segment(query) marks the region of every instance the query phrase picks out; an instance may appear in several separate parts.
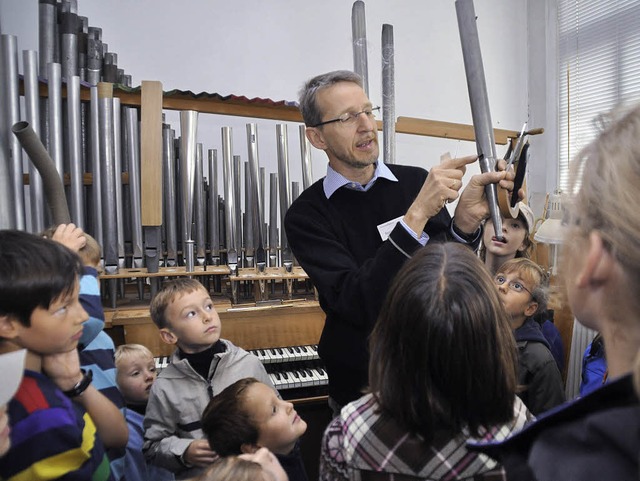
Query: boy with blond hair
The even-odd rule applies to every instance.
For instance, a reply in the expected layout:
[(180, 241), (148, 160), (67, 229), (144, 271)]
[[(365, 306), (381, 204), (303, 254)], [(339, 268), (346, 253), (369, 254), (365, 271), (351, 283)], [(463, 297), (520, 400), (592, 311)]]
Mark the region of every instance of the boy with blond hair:
[(150, 390), (157, 376), (155, 361), (152, 353), (146, 346), (139, 344), (126, 344), (118, 346), (115, 352), (115, 364), (117, 371), (116, 376), (117, 384), (127, 404), (126, 417), (130, 434), (127, 446), (127, 480), (148, 481), (166, 481), (175, 479), (172, 473), (160, 467), (147, 463), (142, 452), (144, 437), (143, 421)]
[(518, 350), (518, 382), (522, 390), (519, 395), (532, 414), (538, 415), (564, 402), (564, 390), (562, 378), (550, 349), (549, 343), (544, 336), (538, 323), (533, 319), (534, 315), (545, 310), (548, 301), (547, 276), (543, 269), (529, 258), (514, 258), (502, 264), (494, 278), (501, 299), (510, 319)]
[(265, 369), (258, 358), (221, 337), (221, 322), (208, 292), (197, 280), (186, 278), (181, 278), (167, 283), (152, 300), (150, 308), (151, 318), (158, 328), (163, 342), (176, 346), (168, 367), (164, 368), (152, 386), (144, 420), (145, 436), (144, 450), (147, 460), (175, 473), (177, 479), (185, 479), (198, 474), (217, 458), (203, 434), (201, 423), (202, 414), (212, 397), (237, 380), (247, 377), (254, 377), (274, 389)]

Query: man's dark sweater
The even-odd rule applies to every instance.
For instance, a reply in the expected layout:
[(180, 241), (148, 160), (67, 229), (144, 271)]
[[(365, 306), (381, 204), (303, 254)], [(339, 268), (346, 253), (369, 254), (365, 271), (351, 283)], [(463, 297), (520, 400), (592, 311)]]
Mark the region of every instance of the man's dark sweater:
[[(342, 186), (327, 200), (323, 190), (323, 179), (319, 180), (303, 192), (290, 207), (285, 217), (285, 227), (288, 240), (297, 259), (318, 290), (320, 304), (326, 315), (326, 320), (319, 345), (319, 354), (325, 364), (329, 377), (329, 396), (342, 405), (359, 398), (368, 381), (368, 338), (392, 280), (403, 264), (422, 245), (398, 223), (387, 240), (383, 242), (376, 226), (404, 215), (422, 187), (427, 175), (424, 169), (409, 166), (389, 165), (398, 183), (380, 177), (367, 192), (357, 191)], [(451, 218), (447, 210), (443, 208), (437, 216), (429, 220), (425, 229), (431, 240), (447, 240), (450, 230)]]

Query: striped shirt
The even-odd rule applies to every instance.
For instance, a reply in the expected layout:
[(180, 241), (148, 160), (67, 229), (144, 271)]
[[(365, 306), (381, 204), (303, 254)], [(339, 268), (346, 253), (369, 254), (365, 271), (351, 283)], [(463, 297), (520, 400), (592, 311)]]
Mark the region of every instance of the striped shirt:
[(96, 427), (89, 415), (78, 403), (74, 403), (61, 392), (52, 381), (41, 373), (25, 370), (24, 378), (15, 396), (8, 405), (11, 445), (9, 452), (0, 460), (0, 478), (7, 481), (36, 481), (43, 480), (86, 481), (109, 481), (113, 480), (103, 444), (97, 434)]

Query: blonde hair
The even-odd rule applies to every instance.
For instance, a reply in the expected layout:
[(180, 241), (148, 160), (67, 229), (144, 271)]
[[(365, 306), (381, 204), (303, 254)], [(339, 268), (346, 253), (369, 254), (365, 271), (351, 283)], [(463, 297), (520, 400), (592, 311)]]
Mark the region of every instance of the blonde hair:
[[(86, 242), (84, 246), (78, 250), (77, 254), (81, 259), (83, 264), (87, 266), (97, 267), (100, 263), (101, 257), (101, 248), (97, 241), (89, 233), (82, 232), (86, 239)], [(41, 233), (41, 236), (52, 239), (57, 227), (58, 226), (51, 226)]]
[[(625, 112), (619, 110), (613, 111), (606, 116), (605, 127), (598, 137), (582, 149), (571, 164), (571, 176), (570, 189), (563, 205), (568, 206), (567, 211), (573, 228), (572, 234), (579, 232), (586, 236), (591, 230), (597, 230), (607, 248), (617, 260), (628, 276), (631, 284), (628, 292), (635, 292), (640, 284), (640, 251), (637, 247), (637, 242), (640, 237), (640, 218), (637, 214), (637, 207), (640, 202), (640, 130), (640, 104)], [(564, 245), (571, 245), (570, 239)]]
[(153, 359), (154, 357), (152, 353), (145, 345), (131, 343), (118, 346), (115, 352), (114, 359), (116, 368), (119, 369), (122, 363), (126, 360), (130, 359), (134, 357), (140, 358), (145, 357)]
[(214, 462), (207, 470), (191, 481), (224, 481), (228, 480), (239, 481), (269, 481), (272, 479), (267, 474), (260, 464), (235, 456), (223, 457)]
[(175, 300), (177, 296), (190, 293), (200, 289), (206, 290), (204, 286), (198, 281), (187, 277), (176, 279), (166, 283), (163, 287), (152, 300), (150, 306), (150, 315), (152, 320), (156, 325), (160, 329), (168, 327), (169, 321), (166, 317), (166, 311), (168, 306)]
[(531, 293), (534, 300), (538, 305), (535, 315), (546, 310), (549, 298), (548, 285), (548, 278), (547, 274), (543, 268), (531, 260), (526, 258), (515, 258), (507, 261), (500, 266), (498, 272), (506, 274), (511, 273), (516, 273), (522, 279), (531, 284)]

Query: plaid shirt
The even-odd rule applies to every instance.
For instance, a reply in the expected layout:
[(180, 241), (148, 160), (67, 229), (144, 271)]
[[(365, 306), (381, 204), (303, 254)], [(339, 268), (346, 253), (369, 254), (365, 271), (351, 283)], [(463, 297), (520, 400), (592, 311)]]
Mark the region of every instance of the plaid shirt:
[[(464, 444), (473, 439), (465, 429), (460, 435), (454, 438), (437, 438), (430, 444), (425, 443), (420, 436), (409, 434), (399, 428), (392, 419), (379, 415), (377, 401), (369, 394), (344, 407), (340, 415), (333, 420), (324, 433), (320, 464), (320, 481), (373, 481), (432, 480), (460, 481), (465, 480), (505, 480), (504, 471), (496, 462), (484, 455), (468, 452)], [(533, 418), (520, 399), (516, 397), (514, 404), (514, 418), (510, 423), (482, 431), (481, 441), (501, 440), (518, 431)]]

